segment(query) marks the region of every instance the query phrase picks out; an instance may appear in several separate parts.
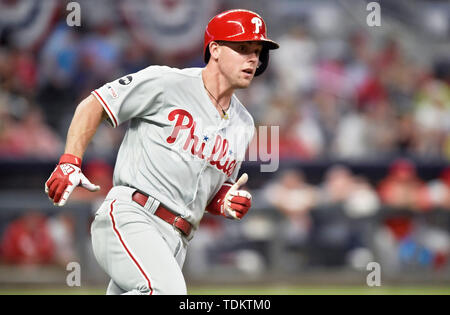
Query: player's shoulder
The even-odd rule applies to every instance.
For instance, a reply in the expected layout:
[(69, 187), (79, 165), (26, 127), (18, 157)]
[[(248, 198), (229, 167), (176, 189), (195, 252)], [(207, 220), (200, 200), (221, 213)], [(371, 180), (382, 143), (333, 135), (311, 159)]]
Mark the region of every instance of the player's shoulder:
[(173, 69), (167, 66), (157, 65), (151, 65), (138, 71), (137, 74), (143, 77), (155, 77), (159, 76), (163, 77), (164, 76)]
[(177, 78), (175, 77), (184, 78), (197, 78), (201, 76), (201, 72), (202, 68), (187, 68), (181, 69), (173, 67), (162, 65), (152, 65), (142, 70), (143, 74), (155, 75), (159, 74), (163, 77)]

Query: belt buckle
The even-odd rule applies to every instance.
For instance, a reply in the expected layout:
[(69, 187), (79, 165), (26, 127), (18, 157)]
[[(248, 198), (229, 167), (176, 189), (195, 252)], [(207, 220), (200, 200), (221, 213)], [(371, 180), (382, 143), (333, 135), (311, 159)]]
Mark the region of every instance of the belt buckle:
[(176, 216), (173, 223), (172, 222), (172, 226), (182, 233), (183, 235), (187, 236), (187, 234), (180, 228), (176, 226), (177, 222), (179, 222), (177, 221), (183, 218), (179, 215), (177, 216)]
[(181, 216), (177, 215), (179, 216), (176, 216), (172, 224), (172, 226), (178, 229), (180, 228), (176, 227), (176, 223), (177, 223), (180, 218), (181, 220)]

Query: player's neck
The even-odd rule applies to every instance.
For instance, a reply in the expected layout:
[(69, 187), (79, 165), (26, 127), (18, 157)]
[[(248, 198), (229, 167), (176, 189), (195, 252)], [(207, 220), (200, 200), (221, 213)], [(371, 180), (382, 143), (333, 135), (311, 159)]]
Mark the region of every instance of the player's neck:
[(214, 104), (218, 103), (220, 104), (217, 109), (221, 111), (220, 107), (226, 111), (230, 105), (231, 98), (234, 92), (234, 89), (220, 73), (216, 71), (214, 71), (207, 67), (205, 67), (202, 72), (203, 83), (206, 89), (211, 100)]

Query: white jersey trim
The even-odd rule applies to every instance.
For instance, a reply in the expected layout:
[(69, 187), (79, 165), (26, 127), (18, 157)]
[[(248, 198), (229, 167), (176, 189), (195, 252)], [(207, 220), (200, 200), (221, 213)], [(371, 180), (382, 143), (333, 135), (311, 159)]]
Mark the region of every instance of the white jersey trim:
[(97, 89), (90, 93), (98, 100), (103, 107), (105, 112), (107, 113), (110, 119), (111, 124), (113, 128), (116, 128), (118, 125), (118, 121), (111, 110), (107, 104), (98, 92)]

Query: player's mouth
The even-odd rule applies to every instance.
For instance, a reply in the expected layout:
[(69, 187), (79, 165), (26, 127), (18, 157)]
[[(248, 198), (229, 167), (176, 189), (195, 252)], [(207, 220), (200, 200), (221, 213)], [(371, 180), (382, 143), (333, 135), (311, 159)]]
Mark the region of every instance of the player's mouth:
[(246, 68), (242, 70), (245, 74), (245, 76), (253, 76), (254, 72), (253, 68)]

